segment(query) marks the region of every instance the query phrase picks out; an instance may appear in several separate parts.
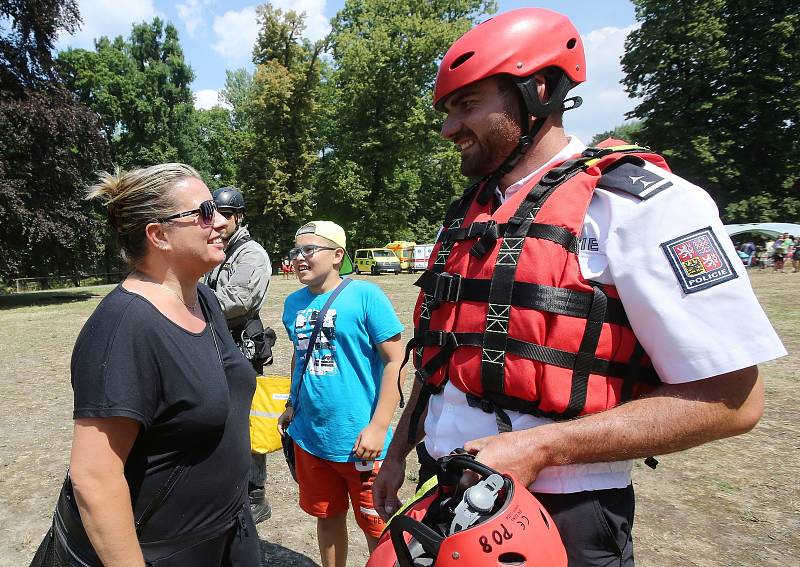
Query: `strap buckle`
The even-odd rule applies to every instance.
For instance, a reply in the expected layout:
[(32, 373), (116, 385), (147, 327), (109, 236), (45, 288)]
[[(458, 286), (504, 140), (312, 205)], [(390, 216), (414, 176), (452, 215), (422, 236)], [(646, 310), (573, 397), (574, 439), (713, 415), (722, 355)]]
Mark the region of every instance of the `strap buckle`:
[(465, 236), (465, 240), (483, 236), (491, 231), (497, 222), (491, 219), (485, 222), (475, 222), (470, 225), (467, 230)]
[(485, 413), (490, 413), (490, 414), (495, 412), (495, 404), (491, 401), (485, 398), (482, 398), (467, 392), (466, 397), (469, 406), (475, 408), (479, 408)]
[(499, 237), (500, 232), (496, 221), (491, 220), (486, 223), (486, 231), (480, 237), (470, 250), (471, 255), (477, 258), (482, 258), (496, 242)]
[(432, 296), (435, 301), (455, 302), (460, 299), (461, 291), (461, 285), (462, 277), (458, 274), (452, 274), (447, 272), (437, 273)]
[(444, 347), (448, 342), (448, 337), (451, 333), (447, 331), (437, 330), (429, 330), (425, 332), (423, 342), (424, 346)]

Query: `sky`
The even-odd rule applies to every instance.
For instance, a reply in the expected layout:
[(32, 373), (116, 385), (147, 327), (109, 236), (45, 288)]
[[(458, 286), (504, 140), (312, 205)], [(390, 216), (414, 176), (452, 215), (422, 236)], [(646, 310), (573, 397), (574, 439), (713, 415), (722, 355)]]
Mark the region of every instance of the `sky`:
[[(194, 71), (196, 77), (191, 87), (195, 95), (195, 105), (199, 108), (209, 108), (217, 103), (217, 93), (225, 84), (225, 71), (243, 67), (252, 70), (251, 52), (258, 33), (255, 9), (259, 2), (243, 0), (179, 0), (173, 3), (162, 0), (78, 0), (83, 26), (75, 35), (60, 35), (56, 48), (76, 47), (92, 49), (94, 40), (101, 36), (129, 35), (132, 24), (151, 20), (155, 15), (173, 23), (177, 28), (186, 59)], [(566, 113), (565, 124), (567, 131), (588, 143), (594, 134), (614, 128), (625, 121), (624, 114), (636, 106), (636, 101), (628, 98), (620, 82), (623, 76), (619, 62), (623, 53), (625, 36), (636, 27), (633, 6), (629, 0), (606, 0), (599, 2), (584, 0), (552, 0), (533, 3), (516, 0), (498, 0), (498, 13), (525, 6), (545, 7), (566, 14), (580, 31), (587, 56), (587, 81), (571, 92), (583, 97), (583, 107)], [(344, 4), (344, 0), (271, 0), (274, 6), (286, 10), (305, 11), (307, 18), (306, 36), (313, 41), (322, 37), (330, 30), (329, 21)]]

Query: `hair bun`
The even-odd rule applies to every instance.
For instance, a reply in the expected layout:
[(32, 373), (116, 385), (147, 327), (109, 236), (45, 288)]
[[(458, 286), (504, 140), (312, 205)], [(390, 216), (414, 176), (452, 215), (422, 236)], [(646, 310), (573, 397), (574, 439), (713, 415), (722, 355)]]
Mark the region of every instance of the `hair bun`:
[(121, 208), (118, 204), (114, 203), (109, 203), (107, 207), (107, 211), (109, 223), (115, 232), (120, 232), (122, 216)]

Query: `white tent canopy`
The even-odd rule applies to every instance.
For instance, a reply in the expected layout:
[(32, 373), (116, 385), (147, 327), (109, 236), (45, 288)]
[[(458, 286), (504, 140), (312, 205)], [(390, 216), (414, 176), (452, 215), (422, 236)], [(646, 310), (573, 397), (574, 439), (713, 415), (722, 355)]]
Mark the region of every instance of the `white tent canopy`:
[(785, 232), (796, 237), (800, 234), (800, 224), (784, 223), (749, 223), (745, 224), (739, 224), (725, 225), (726, 231), (730, 237), (744, 233), (754, 233), (773, 238)]

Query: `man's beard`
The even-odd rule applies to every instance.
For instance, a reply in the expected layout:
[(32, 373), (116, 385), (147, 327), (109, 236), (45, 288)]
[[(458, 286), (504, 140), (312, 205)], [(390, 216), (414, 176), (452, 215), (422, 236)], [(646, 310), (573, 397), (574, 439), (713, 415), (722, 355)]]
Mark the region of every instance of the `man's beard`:
[(460, 170), (463, 176), (474, 178), (484, 177), (499, 168), (516, 147), (521, 134), (519, 126), (507, 115), (503, 114), (492, 119), (487, 136), (481, 140), (473, 134), (471, 137), (475, 143), (466, 153), (461, 153), (461, 165)]

